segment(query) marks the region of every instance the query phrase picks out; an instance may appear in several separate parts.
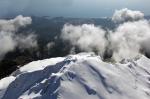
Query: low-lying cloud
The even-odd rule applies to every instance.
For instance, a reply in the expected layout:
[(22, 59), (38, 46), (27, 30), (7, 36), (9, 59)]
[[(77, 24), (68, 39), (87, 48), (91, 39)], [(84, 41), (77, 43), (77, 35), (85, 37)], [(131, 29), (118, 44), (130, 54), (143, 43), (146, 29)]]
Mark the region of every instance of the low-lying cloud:
[(120, 10), (116, 10), (112, 17), (112, 20), (117, 23), (129, 21), (135, 21), (140, 20), (144, 18), (144, 14), (142, 12), (138, 11), (133, 11), (126, 8)]
[(104, 55), (106, 51), (111, 50), (112, 52), (112, 58), (117, 61), (121, 61), (123, 59), (129, 59), (134, 58), (139, 55), (143, 54), (143, 52), (147, 52), (150, 53), (149, 40), (150, 42), (150, 22), (142, 17), (144, 17), (144, 14), (139, 11), (134, 11), (126, 9), (122, 9), (115, 12), (112, 18), (113, 21), (119, 22), (123, 22), (118, 25), (115, 30), (105, 30), (100, 27), (92, 25), (93, 24), (86, 24), (77, 26), (69, 25), (64, 25), (64, 27), (62, 30), (61, 38), (66, 41), (69, 41), (74, 47), (77, 46), (82, 50), (85, 51), (94, 51), (95, 53), (95, 49), (99, 52), (98, 55), (99, 53), (102, 57)]
[(24, 17), (20, 15), (16, 17), (16, 18), (8, 20), (2, 20), (1, 18), (0, 23), (0, 59), (2, 59), (5, 54), (9, 52), (14, 50), (17, 47), (21, 49), (33, 47), (36, 47), (37, 46), (36, 35), (32, 34), (24, 35), (20, 34), (16, 34), (16, 33), (20, 27), (24, 27), (32, 23), (32, 19), (29, 17)]
[(104, 31), (101, 27), (97, 27), (92, 24), (85, 24), (77, 26), (69, 25), (71, 24), (66, 24), (62, 30), (61, 38), (70, 42), (74, 46), (78, 46), (81, 50), (90, 52), (94, 50), (95, 51), (99, 53), (101, 56), (104, 53), (106, 45), (107, 45), (107, 40), (105, 38), (106, 31)]
[(32, 19), (29, 17), (24, 17), (21, 15), (17, 16), (16, 18), (8, 20), (5, 20), (1, 19), (0, 22), (0, 31), (11, 32), (16, 32), (20, 27), (24, 27), (32, 23)]
[(34, 34), (31, 34), (27, 35), (19, 35), (15, 37), (15, 39), (17, 42), (18, 47), (21, 49), (25, 49), (33, 47), (37, 47), (37, 42), (36, 37), (38, 37)]
[(49, 42), (46, 47), (47, 47), (48, 51), (49, 50), (54, 47), (55, 43), (53, 42)]
[(137, 56), (140, 52), (142, 50), (144, 50), (149, 49), (149, 45), (147, 45), (147, 42), (149, 42), (150, 36), (150, 25), (148, 21), (146, 20), (138, 20), (140, 21), (131, 22), (127, 22), (118, 26), (115, 31), (110, 33), (110, 38), (111, 46), (113, 50), (114, 54), (113, 52), (113, 57), (117, 60), (125, 58), (133, 58)]
[(15, 48), (17, 44), (16, 43), (13, 38), (13, 35), (9, 33), (5, 32), (0, 32), (0, 58), (1, 58), (8, 52), (14, 50), (14, 46)]

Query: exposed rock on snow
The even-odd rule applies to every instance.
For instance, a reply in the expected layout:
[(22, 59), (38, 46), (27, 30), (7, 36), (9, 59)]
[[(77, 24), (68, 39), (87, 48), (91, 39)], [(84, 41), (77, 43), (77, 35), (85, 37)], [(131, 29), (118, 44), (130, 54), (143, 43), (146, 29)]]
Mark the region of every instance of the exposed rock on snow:
[(144, 56), (139, 57), (141, 58), (125, 61), (122, 63), (111, 63), (103, 62), (100, 57), (90, 53), (81, 53), (83, 54), (72, 55), (65, 57), (55, 58), (43, 60), (32, 62), (22, 67), (11, 75), (12, 76), (0, 80), (0, 98), (3, 99), (150, 99), (150, 60)]

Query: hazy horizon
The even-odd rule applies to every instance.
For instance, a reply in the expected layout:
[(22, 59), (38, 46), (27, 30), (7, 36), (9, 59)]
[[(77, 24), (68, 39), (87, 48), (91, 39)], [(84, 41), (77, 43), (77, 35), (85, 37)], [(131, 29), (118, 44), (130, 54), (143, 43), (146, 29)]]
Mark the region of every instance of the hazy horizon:
[(118, 9), (127, 8), (134, 10), (138, 10), (142, 12), (146, 15), (148, 15), (150, 14), (149, 10), (150, 8), (149, 3), (150, 5), (150, 0), (119, 0), (121, 1), (113, 0), (104, 0), (106, 1), (98, 0), (60, 0), (62, 1), (58, 0), (0, 0), (0, 17), (9, 16), (23, 15), (32, 16), (41, 16), (60, 17), (84, 17), (86, 18), (91, 17), (95, 18), (102, 17), (108, 17), (112, 16), (113, 12)]

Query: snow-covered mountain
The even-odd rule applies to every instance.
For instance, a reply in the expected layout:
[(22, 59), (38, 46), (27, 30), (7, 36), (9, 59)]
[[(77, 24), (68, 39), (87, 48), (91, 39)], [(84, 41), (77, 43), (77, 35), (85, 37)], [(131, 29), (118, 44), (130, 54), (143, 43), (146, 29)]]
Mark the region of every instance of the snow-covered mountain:
[(42, 60), (32, 62), (22, 67), (10, 75), (10, 76), (0, 80), (0, 99), (150, 99), (150, 59), (146, 58), (145, 56), (141, 56), (135, 59), (129, 60), (125, 60), (119, 63), (111, 62), (106, 62), (102, 61), (100, 57), (95, 55), (91, 53), (81, 53), (83, 54), (72, 55), (65, 57), (61, 57)]

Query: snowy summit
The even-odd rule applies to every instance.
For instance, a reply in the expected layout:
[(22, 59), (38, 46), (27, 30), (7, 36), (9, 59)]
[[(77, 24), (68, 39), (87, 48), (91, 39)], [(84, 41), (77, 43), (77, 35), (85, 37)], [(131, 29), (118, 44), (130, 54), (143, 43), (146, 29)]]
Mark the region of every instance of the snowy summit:
[(100, 57), (95, 55), (91, 53), (81, 53), (83, 54), (72, 55), (65, 57), (61, 57), (42, 60), (32, 62), (22, 67), (13, 73), (9, 77), (3, 78), (0, 82), (0, 99), (150, 99), (150, 60), (144, 56), (142, 56), (136, 59), (128, 60), (116, 63), (106, 62), (102, 61)]

